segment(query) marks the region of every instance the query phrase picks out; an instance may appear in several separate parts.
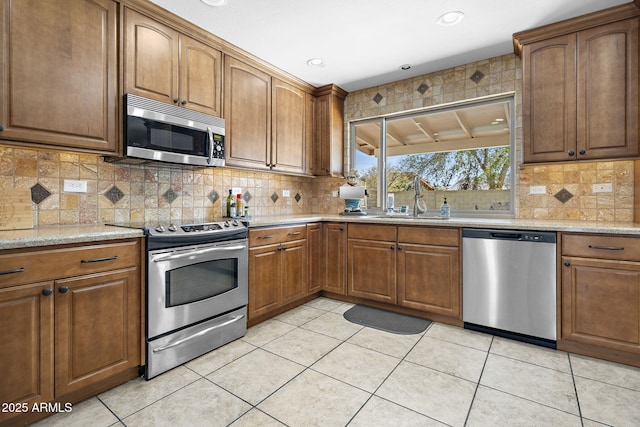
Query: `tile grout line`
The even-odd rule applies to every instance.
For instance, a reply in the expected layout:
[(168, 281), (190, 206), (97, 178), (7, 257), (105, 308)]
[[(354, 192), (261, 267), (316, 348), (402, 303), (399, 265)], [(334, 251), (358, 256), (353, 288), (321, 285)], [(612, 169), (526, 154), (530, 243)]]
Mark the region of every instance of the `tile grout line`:
[(477, 381), (473, 396), (463, 425), (466, 426), (468, 423), (471, 412), (482, 378), (489, 356), (491, 353), (491, 348), (494, 342), (495, 336), (491, 336), (491, 342), (488, 348), (483, 366)]
[(578, 394), (576, 382), (570, 355), (567, 352), (567, 358), (569, 363), (574, 391), (576, 399), (576, 403), (578, 408), (578, 413), (581, 423), (582, 426), (584, 426), (584, 419), (582, 413), (579, 396)]

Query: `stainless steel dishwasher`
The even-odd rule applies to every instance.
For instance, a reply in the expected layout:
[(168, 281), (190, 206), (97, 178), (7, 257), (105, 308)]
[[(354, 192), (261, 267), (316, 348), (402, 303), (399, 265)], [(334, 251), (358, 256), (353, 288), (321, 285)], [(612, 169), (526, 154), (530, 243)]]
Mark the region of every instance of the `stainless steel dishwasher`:
[(479, 229), (462, 229), (463, 281), (463, 319), (465, 328), (487, 332), (554, 348), (556, 343), (556, 232), (550, 232)]

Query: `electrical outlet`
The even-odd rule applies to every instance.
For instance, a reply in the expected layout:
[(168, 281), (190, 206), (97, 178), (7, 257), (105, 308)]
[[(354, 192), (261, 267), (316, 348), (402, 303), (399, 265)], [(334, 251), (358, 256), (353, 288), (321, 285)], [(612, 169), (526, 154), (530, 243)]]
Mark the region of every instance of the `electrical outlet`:
[(530, 186), (529, 189), (529, 194), (546, 194), (546, 186)]
[(338, 190), (334, 190), (333, 192), (332, 190), (332, 197), (338, 197), (339, 195), (339, 194)]
[(612, 188), (612, 184), (610, 183), (602, 183), (598, 184), (593, 184), (592, 187), (592, 192), (595, 193), (610, 193), (613, 191)]
[(242, 194), (242, 188), (235, 187), (233, 188), (232, 189), (232, 193), (234, 196), (238, 194)]
[(283, 190), (283, 197), (290, 197), (290, 191), (288, 190)]
[(64, 182), (64, 187), (63, 185), (64, 192), (83, 193), (87, 193), (87, 183), (86, 181), (76, 180), (69, 180), (65, 179)]

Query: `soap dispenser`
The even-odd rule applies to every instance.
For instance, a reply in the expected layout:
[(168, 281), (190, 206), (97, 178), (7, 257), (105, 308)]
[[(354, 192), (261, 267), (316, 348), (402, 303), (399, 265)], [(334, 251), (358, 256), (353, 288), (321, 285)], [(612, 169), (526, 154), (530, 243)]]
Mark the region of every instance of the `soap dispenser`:
[(441, 205), (440, 212), (442, 218), (450, 218), (450, 207), (447, 203), (447, 200), (445, 196), (443, 204)]

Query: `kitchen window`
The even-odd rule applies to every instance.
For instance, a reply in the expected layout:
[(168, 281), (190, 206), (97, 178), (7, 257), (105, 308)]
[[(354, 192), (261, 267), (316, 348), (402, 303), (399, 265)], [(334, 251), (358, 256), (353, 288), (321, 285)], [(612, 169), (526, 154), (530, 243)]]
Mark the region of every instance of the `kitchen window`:
[(365, 186), (369, 193), (363, 205), (371, 211), (393, 209), (395, 213), (412, 212), (414, 197), (413, 181), (416, 173), (420, 176), (422, 199), (427, 203), (427, 215), (438, 214), (445, 197), (453, 214), (459, 216), (491, 216), (514, 217), (514, 172), (515, 137), (514, 126), (514, 99), (512, 95), (469, 101), (350, 122), (351, 175), (357, 176), (359, 184)]

